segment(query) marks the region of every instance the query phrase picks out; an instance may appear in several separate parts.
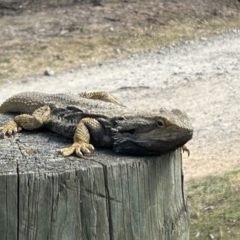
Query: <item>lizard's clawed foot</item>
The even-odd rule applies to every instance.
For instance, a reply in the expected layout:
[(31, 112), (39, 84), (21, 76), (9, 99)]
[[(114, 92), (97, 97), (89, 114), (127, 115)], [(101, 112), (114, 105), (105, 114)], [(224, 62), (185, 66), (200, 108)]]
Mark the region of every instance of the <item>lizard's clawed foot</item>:
[(71, 155), (75, 152), (77, 156), (81, 158), (85, 155), (91, 155), (93, 153), (94, 149), (93, 145), (83, 142), (74, 142), (70, 147), (61, 149), (61, 154), (62, 152), (63, 156), (67, 156)]
[(187, 145), (183, 145), (182, 148), (183, 153), (186, 152), (187, 152), (189, 158), (190, 154), (190, 150), (185, 146)]
[(15, 134), (20, 131), (21, 131), (22, 128), (14, 121), (13, 120), (9, 122), (1, 127), (0, 128), (0, 135), (4, 137), (6, 135), (11, 136)]

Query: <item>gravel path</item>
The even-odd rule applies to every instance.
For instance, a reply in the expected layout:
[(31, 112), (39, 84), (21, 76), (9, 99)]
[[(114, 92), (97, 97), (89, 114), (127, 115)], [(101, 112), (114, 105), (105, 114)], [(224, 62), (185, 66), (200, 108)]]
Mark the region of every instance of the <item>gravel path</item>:
[(8, 82), (0, 87), (0, 102), (13, 94), (22, 91), (67, 92), (99, 90), (107, 90), (115, 94), (122, 102), (137, 106), (150, 107), (167, 106), (185, 109), (191, 118), (195, 130), (193, 140), (187, 145), (191, 151), (191, 157), (184, 156), (184, 168), (186, 179), (226, 171), (240, 166), (240, 63), (240, 30), (235, 30), (227, 34), (217, 36), (210, 39), (203, 38), (199, 41), (187, 41), (178, 47), (170, 47), (153, 52), (133, 55), (127, 59), (116, 62), (107, 62), (88, 68), (83, 66), (60, 75), (33, 77), (17, 83)]

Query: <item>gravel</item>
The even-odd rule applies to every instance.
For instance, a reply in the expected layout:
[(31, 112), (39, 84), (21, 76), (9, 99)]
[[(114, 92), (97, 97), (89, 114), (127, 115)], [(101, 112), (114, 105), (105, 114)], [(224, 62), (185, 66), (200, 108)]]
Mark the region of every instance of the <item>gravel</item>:
[(206, 38), (202, 37), (199, 41), (193, 40), (186, 41), (179, 46), (171, 46), (140, 54), (135, 54), (124, 60), (103, 62), (93, 67), (81, 66), (77, 69), (73, 69), (60, 75), (55, 74), (50, 76), (38, 76), (25, 79), (17, 83), (9, 81), (0, 87), (0, 103), (8, 97), (18, 92), (25, 91), (40, 91), (52, 93), (57, 92), (73, 92), (99, 90), (105, 90), (110, 91), (126, 104), (150, 108), (154, 108), (162, 106), (182, 108), (187, 112), (192, 120), (195, 132), (193, 140), (187, 144), (192, 154), (188, 157), (184, 155), (184, 171), (187, 179), (194, 177), (220, 173), (240, 166), (240, 64), (240, 31), (236, 29), (228, 33)]

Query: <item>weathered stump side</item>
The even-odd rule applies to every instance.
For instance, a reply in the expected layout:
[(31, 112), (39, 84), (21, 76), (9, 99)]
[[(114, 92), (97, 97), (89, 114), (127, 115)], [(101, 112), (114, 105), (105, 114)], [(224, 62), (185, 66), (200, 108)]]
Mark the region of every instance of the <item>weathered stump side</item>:
[[(184, 197), (181, 169), (182, 169), (180, 149), (158, 157), (129, 157), (116, 155), (110, 151), (98, 151), (92, 156), (85, 159), (79, 159), (75, 157), (63, 158), (56, 150), (68, 145), (70, 141), (47, 131), (18, 134), (18, 138), (0, 140), (0, 233), (1, 239), (40, 239), (77, 240), (81, 239), (118, 240), (144, 240), (148, 239), (185, 240), (189, 239), (189, 219)], [(7, 122), (7, 117), (0, 116), (0, 122)]]

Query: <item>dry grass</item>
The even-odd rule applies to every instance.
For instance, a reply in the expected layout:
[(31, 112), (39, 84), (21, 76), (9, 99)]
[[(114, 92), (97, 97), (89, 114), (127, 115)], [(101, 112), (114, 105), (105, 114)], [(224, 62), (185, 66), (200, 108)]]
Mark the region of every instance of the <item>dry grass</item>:
[[(1, 33), (2, 42), (0, 48), (1, 53), (0, 58), (0, 82), (9, 79), (19, 79), (30, 75), (41, 74), (48, 68), (56, 72), (76, 67), (82, 64), (94, 64), (110, 58), (122, 58), (132, 53), (140, 52), (150, 49), (155, 49), (171, 43), (177, 44), (182, 41), (188, 39), (196, 39), (202, 36), (207, 36), (215, 32), (220, 32), (239, 27), (240, 14), (228, 10), (223, 14), (210, 13), (204, 15), (205, 7), (203, 12), (196, 16), (196, 10), (190, 9), (183, 5), (167, 5), (158, 9), (164, 9), (162, 16), (157, 10), (154, 16), (148, 6), (139, 11), (138, 15), (133, 17), (129, 17), (128, 22), (111, 22), (111, 24), (99, 21), (101, 14), (108, 14), (114, 12), (114, 7), (109, 8), (108, 12), (99, 12), (99, 17), (86, 27), (86, 23), (83, 31), (76, 25), (77, 19), (72, 19), (66, 26), (67, 18), (62, 22), (54, 22), (53, 24), (51, 19), (45, 22), (45, 26), (36, 27), (42, 19), (50, 17), (47, 15), (40, 18), (36, 13), (36, 18), (29, 19), (34, 14), (20, 16), (16, 16), (17, 20), (15, 22), (11, 22), (11, 18), (0, 18), (0, 25), (3, 29)], [(41, 28), (53, 25), (48, 34), (44, 36), (39, 35)], [(66, 34), (62, 35), (54, 32), (57, 29), (68, 29)], [(11, 23), (15, 24), (19, 22), (20, 31), (10, 28)], [(123, 12), (117, 16), (123, 18)], [(100, 23), (96, 24), (97, 19)], [(12, 31), (14, 34), (8, 34)], [(120, 49), (117, 53), (116, 49)], [(133, 9), (131, 13), (134, 14)]]
[[(240, 204), (239, 200), (240, 192), (240, 170), (237, 170), (217, 176), (211, 176), (201, 179), (197, 179), (191, 180), (187, 187), (188, 201), (190, 205), (191, 220), (190, 221), (190, 239), (200, 239), (204, 240), (209, 239), (240, 239)], [(211, 238), (210, 234), (214, 237), (215, 238)]]

